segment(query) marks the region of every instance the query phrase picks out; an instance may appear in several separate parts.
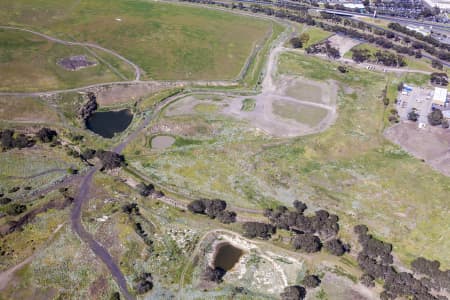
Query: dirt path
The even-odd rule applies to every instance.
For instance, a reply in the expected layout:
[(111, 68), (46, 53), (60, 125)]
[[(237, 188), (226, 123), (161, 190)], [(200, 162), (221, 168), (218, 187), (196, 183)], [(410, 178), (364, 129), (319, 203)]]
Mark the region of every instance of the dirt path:
[(65, 169), (58, 168), (55, 168), (47, 170), (31, 175), (27, 176), (9, 176), (5, 178), (12, 179), (32, 179), (49, 174), (59, 172), (67, 172), (67, 170)]
[(92, 48), (97, 49), (110, 54), (118, 58), (133, 67), (135, 71), (135, 81), (139, 81), (141, 77), (141, 71), (139, 67), (135, 64), (126, 58), (114, 51), (92, 43), (82, 42), (75, 42), (62, 40), (36, 31), (18, 27), (10, 26), (0, 26), (0, 29), (13, 30), (21, 31), (26, 32), (37, 35), (43, 38), (53, 42), (69, 46), (79, 46)]

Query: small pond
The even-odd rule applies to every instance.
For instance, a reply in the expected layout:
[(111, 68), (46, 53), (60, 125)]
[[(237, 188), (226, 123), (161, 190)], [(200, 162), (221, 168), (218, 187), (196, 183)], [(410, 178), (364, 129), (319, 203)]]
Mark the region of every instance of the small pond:
[(117, 111), (94, 112), (86, 121), (86, 127), (95, 133), (100, 135), (105, 138), (112, 138), (115, 133), (119, 133), (124, 131), (130, 124), (133, 118), (133, 115), (129, 109), (125, 109)]
[(242, 255), (245, 254), (243, 250), (232, 245), (229, 243), (225, 242), (217, 245), (213, 263), (214, 267), (219, 267), (227, 271), (231, 270), (239, 260)]
[(151, 141), (151, 148), (154, 149), (163, 149), (169, 147), (175, 142), (175, 138), (170, 136), (155, 136)]

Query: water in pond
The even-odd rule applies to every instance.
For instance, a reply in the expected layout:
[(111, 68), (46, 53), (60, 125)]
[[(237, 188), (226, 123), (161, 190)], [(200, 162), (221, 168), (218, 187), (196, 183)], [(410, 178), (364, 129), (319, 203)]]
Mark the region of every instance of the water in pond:
[(125, 110), (116, 111), (96, 112), (91, 115), (86, 121), (86, 127), (90, 130), (100, 135), (105, 138), (112, 138), (115, 133), (119, 133), (124, 131), (130, 124), (133, 118), (133, 115), (129, 109), (123, 109)]
[(151, 141), (151, 145), (152, 149), (162, 149), (166, 148), (170, 146), (175, 142), (175, 138), (174, 138), (170, 136), (155, 136)]
[(242, 249), (235, 247), (232, 245), (228, 243), (222, 243), (217, 245), (216, 252), (214, 257), (214, 261), (213, 263), (214, 267), (219, 267), (227, 271), (233, 268), (243, 254), (244, 253)]

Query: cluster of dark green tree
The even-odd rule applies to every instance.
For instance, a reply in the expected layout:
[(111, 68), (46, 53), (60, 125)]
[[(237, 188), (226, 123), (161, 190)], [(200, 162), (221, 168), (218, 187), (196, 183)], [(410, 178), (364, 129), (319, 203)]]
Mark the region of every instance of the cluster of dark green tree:
[(6, 129), (0, 132), (0, 139), (2, 150), (5, 151), (11, 149), (16, 148), (20, 149), (34, 146), (37, 140), (43, 143), (49, 143), (54, 141), (57, 136), (57, 132), (51, 129), (43, 127), (37, 132), (33, 135), (27, 135), (23, 133), (15, 133), (15, 131), (11, 129)]
[(97, 99), (95, 94), (91, 92), (90, 91), (87, 95), (88, 99), (86, 103), (81, 107), (78, 114), (80, 118), (81, 119), (85, 121), (86, 120), (92, 115), (92, 113), (96, 111), (98, 107), (98, 104), (96, 100)]
[(117, 168), (119, 168), (126, 165), (124, 156), (112, 151), (98, 150), (95, 152), (95, 156), (102, 162), (101, 170), (109, 170)]
[(154, 250), (153, 247), (154, 242), (151, 239), (147, 233), (144, 229), (141, 223), (136, 218), (141, 216), (138, 205), (137, 203), (128, 203), (122, 206), (122, 211), (129, 216), (129, 220), (133, 223), (133, 227), (136, 233), (141, 237), (145, 244), (149, 247), (147, 251), (151, 252)]
[[(252, 222), (245, 222), (243, 225), (244, 235), (249, 238), (256, 238), (269, 239), (275, 233), (277, 229), (288, 230), (294, 233), (291, 243), (295, 249), (308, 253), (319, 252), (323, 247), (331, 254), (340, 256), (349, 251), (351, 247), (335, 237), (339, 230), (338, 215), (330, 214), (324, 210), (317, 210), (314, 215), (307, 216), (303, 214), (308, 207), (303, 202), (295, 201), (294, 203), (295, 211), (290, 211), (286, 206), (279, 206), (275, 209), (265, 209), (264, 214), (268, 219), (270, 223)], [(321, 238), (327, 241), (322, 243)]]
[(280, 295), (281, 300), (302, 300), (306, 298), (307, 292), (306, 288), (314, 288), (319, 286), (321, 282), (318, 276), (314, 275), (308, 275), (302, 280), (302, 284), (305, 286), (295, 285), (291, 286), (287, 286)]
[(219, 267), (214, 267), (214, 268), (208, 265), (207, 265), (203, 272), (202, 273), (202, 278), (203, 280), (217, 283), (221, 283), (223, 281), (223, 277), (226, 273), (227, 272), (223, 269)]
[(134, 290), (135, 290), (137, 294), (143, 294), (153, 289), (153, 278), (151, 274), (152, 273), (145, 272), (141, 274), (134, 280)]
[(290, 39), (290, 41), (289, 41), (292, 47), (298, 49), (296, 48), (301, 48), (309, 42), (310, 37), (308, 33), (303, 33), (299, 36), (297, 36)]
[(227, 205), (226, 201), (217, 199), (213, 200), (205, 199), (201, 199), (199, 200), (193, 200), (187, 207), (190, 212), (198, 214), (202, 214), (206, 215), (212, 219), (217, 219), (222, 223), (227, 224), (236, 222), (236, 218), (237, 214), (233, 211), (226, 210)]
[(447, 86), (448, 84), (448, 75), (445, 73), (439, 73), (435, 72), (430, 75), (430, 81), (431, 83), (436, 85)]
[(311, 54), (316, 54), (320, 53), (324, 54), (329, 58), (334, 59), (338, 59), (340, 58), (340, 54), (338, 49), (333, 47), (329, 41), (325, 41), (325, 42), (315, 44), (310, 46), (305, 49), (306, 53)]
[(406, 62), (405, 58), (401, 55), (396, 54), (389, 51), (378, 50), (373, 54), (367, 49), (353, 49), (352, 52), (352, 58), (356, 63), (369, 62), (379, 64), (381, 64), (385, 66), (389, 66), (400, 67), (406, 66)]
[[(431, 280), (416, 279), (410, 272), (397, 272), (393, 265), (392, 245), (384, 242), (368, 234), (368, 228), (364, 225), (356, 225), (353, 231), (358, 235), (358, 240), (362, 248), (357, 257), (358, 264), (365, 274), (361, 278), (361, 282), (369, 287), (374, 285), (374, 280), (379, 279), (384, 281), (383, 287), (384, 289), (380, 296), (381, 300), (387, 300), (400, 298), (404, 298), (422, 300), (430, 300), (447, 299), (434, 296), (431, 291), (430, 284)], [(428, 265), (421, 260), (418, 264), (420, 269)], [(447, 283), (444, 279), (441, 283)], [(441, 278), (446, 278), (446, 274)], [(430, 274), (434, 274), (432, 271)]]
[(449, 123), (448, 121), (444, 116), (441, 110), (439, 109), (434, 109), (428, 116), (428, 120), (430, 124), (430, 125), (435, 126), (441, 125), (444, 128), (449, 128)]

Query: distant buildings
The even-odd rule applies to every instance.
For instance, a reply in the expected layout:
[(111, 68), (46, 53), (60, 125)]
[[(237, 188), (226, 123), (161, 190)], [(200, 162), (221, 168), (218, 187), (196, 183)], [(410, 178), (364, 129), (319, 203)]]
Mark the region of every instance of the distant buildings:
[(450, 0), (423, 0), (424, 4), (431, 8), (437, 7), (443, 10), (450, 10)]

